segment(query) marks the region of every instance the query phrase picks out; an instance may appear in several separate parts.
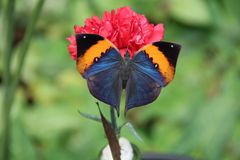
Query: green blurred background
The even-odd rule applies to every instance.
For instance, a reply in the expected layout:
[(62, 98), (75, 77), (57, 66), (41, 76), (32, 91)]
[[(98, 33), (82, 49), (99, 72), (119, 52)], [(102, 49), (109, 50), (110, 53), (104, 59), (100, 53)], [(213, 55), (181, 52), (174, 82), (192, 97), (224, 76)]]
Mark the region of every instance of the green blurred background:
[[(178, 60), (177, 69), (174, 81), (163, 90), (159, 98), (153, 103), (147, 106), (134, 109), (128, 113), (127, 118), (134, 126), (144, 141), (139, 141), (126, 127), (122, 131), (122, 136), (126, 137), (144, 152), (171, 153), (185, 155), (204, 160), (240, 160), (240, 105), (239, 101), (240, 87), (240, 15), (240, 0), (120, 0), (116, 1), (110, 0), (60, 0), (46, 0), (32, 38), (19, 87), (17, 91), (15, 101), (11, 111), (11, 156), (13, 160), (53, 160), (80, 159), (89, 160), (96, 159), (99, 152), (107, 143), (102, 127), (99, 123), (83, 118), (78, 114), (77, 110), (98, 116), (98, 110), (95, 104), (96, 100), (90, 95), (85, 82), (76, 70), (75, 63), (70, 57), (67, 49), (68, 43), (65, 38), (74, 33), (73, 28), (74, 24), (83, 25), (86, 18), (96, 15), (101, 17), (105, 10), (110, 10), (125, 6), (131, 6), (133, 10), (146, 16), (152, 24), (165, 23), (165, 40), (179, 43), (183, 46)], [(15, 33), (15, 41), (14, 55), (18, 53), (24, 31), (37, 0), (16, 0)], [(104, 114), (108, 116), (108, 106), (101, 103)], [(2, 80), (2, 72), (3, 54), (1, 50), (0, 75)], [(3, 95), (3, 82), (0, 86), (1, 102)], [(118, 123), (124, 122), (123, 115), (118, 119)], [(5, 3), (1, 3), (1, 12)], [(12, 61), (16, 61), (16, 56), (14, 56)], [(124, 103), (123, 95), (122, 108)]]

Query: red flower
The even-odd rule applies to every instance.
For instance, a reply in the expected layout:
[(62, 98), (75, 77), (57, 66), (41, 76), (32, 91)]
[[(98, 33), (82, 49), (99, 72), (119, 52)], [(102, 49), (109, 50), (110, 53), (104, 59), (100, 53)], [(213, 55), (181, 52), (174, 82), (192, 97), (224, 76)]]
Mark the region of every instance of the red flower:
[[(96, 16), (86, 19), (84, 26), (74, 26), (75, 34), (87, 33), (98, 34), (106, 38), (112, 42), (120, 51), (122, 56), (128, 51), (133, 58), (135, 52), (145, 45), (152, 42), (159, 41), (163, 38), (164, 34), (164, 29), (163, 24), (159, 24), (155, 26), (148, 21), (144, 15), (137, 14), (136, 12), (132, 11), (130, 7), (124, 7), (117, 9), (117, 11), (112, 10), (111, 12), (105, 12), (102, 19), (100, 19)], [(71, 43), (68, 47), (71, 56), (75, 61), (77, 56), (77, 50), (75, 36), (71, 36), (66, 39)]]
[(70, 43), (68, 47), (68, 51), (69, 51), (71, 58), (73, 58), (75, 61), (77, 58), (77, 51), (76, 40), (75, 36), (71, 36), (66, 39), (70, 42)]

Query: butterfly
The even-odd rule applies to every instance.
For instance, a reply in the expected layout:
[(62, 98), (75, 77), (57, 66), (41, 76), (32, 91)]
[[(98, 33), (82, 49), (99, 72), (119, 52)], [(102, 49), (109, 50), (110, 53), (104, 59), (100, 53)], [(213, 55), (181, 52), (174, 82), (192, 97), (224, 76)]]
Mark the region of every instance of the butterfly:
[(86, 79), (89, 90), (92, 95), (99, 100), (115, 108), (119, 115), (119, 108), (122, 90), (123, 92), (124, 88), (126, 92), (125, 113), (130, 109), (148, 104), (154, 101), (159, 96), (161, 89), (167, 85), (173, 79), (177, 60), (181, 47), (180, 45), (173, 43), (161, 41), (152, 43), (145, 46), (135, 53), (131, 59), (127, 52), (123, 58), (120, 54), (120, 52), (108, 39), (96, 34), (77, 34), (75, 35), (77, 46), (77, 58), (76, 63), (79, 73)]

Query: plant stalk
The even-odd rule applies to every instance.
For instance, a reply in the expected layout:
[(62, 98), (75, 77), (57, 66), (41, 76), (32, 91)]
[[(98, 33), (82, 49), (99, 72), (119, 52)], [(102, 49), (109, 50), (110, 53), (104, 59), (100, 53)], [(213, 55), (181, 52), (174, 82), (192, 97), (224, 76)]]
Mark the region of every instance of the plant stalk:
[[(3, 147), (2, 151), (3, 151), (1, 159), (8, 160), (10, 159), (10, 147), (11, 141), (10, 143), (11, 128), (10, 113), (12, 104), (13, 104), (14, 99), (16, 90), (20, 79), (27, 51), (31, 40), (32, 34), (42, 8), (43, 4), (45, 0), (39, 0), (37, 3), (27, 27), (26, 33), (23, 40), (19, 55), (17, 67), (17, 70), (12, 81), (10, 81), (10, 66), (11, 58), (13, 34), (13, 28), (9, 27), (8, 28), (9, 35), (6, 38), (7, 42), (8, 42), (5, 47), (6, 47), (4, 51), (5, 58), (4, 59), (4, 78), (5, 92), (3, 100), (2, 120), (3, 126), (3, 142), (2, 147)], [(14, 20), (13, 17), (13, 13), (11, 9), (14, 8), (14, 0), (9, 0), (8, 3), (7, 11), (10, 9), (11, 12), (5, 12), (10, 15), (7, 17), (12, 18), (9, 23), (12, 25)]]
[(3, 99), (2, 114), (2, 131), (3, 131), (2, 135), (3, 139), (2, 140), (1, 147), (2, 151), (0, 159), (8, 160), (9, 159), (10, 151), (9, 147), (10, 143), (10, 123), (9, 119), (10, 115), (10, 105), (9, 107), (10, 101), (9, 97), (10, 99), (9, 89), (11, 82), (11, 60), (13, 48), (12, 50), (13, 39), (14, 21), (15, 0), (9, 0), (6, 5), (6, 9), (4, 13), (3, 22), (3, 28), (5, 32), (2, 31), (3, 35), (3, 44), (4, 42), (3, 49), (3, 80), (4, 88)]
[(118, 137), (119, 134), (118, 129), (116, 118), (114, 107), (110, 106), (110, 110), (111, 122), (113, 128), (117, 137)]

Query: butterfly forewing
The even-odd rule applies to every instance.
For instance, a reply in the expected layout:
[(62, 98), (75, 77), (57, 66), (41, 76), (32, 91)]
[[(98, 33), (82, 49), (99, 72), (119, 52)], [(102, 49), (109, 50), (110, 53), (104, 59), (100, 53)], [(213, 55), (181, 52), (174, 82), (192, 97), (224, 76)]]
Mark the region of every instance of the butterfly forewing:
[(77, 45), (78, 56), (77, 61), (77, 69), (86, 80), (87, 78), (88, 87), (91, 94), (96, 98), (114, 107), (118, 110), (119, 109), (120, 99), (122, 88), (122, 83), (120, 75), (120, 71), (121, 65), (123, 60), (119, 52), (114, 46), (114, 45), (104, 38), (98, 35), (92, 34), (79, 34), (81, 35), (76, 35)]
[(126, 94), (126, 104), (125, 109), (126, 111), (132, 108), (148, 104), (152, 102), (159, 96), (161, 88), (165, 86), (173, 79), (175, 72), (175, 68), (177, 60), (178, 55), (180, 50), (180, 45), (172, 43), (166, 42), (155, 42), (144, 47), (137, 52), (133, 58), (131, 62), (131, 72), (129, 76), (129, 80), (127, 81)]
[(168, 42), (161, 41), (159, 42), (155, 42), (144, 47), (137, 53), (133, 59), (133, 61), (139, 61), (139, 56), (138, 54), (143, 52), (148, 58), (147, 62), (148, 61), (151, 61), (152, 64), (156, 70), (157, 71), (158, 71), (162, 78), (159, 79), (158, 76), (150, 74), (149, 73), (148, 71), (145, 73), (151, 76), (153, 78), (157, 80), (157, 79), (163, 81), (160, 83), (164, 85), (162, 86), (165, 86), (174, 78), (175, 70), (176, 65), (178, 56), (181, 46), (177, 44)]

